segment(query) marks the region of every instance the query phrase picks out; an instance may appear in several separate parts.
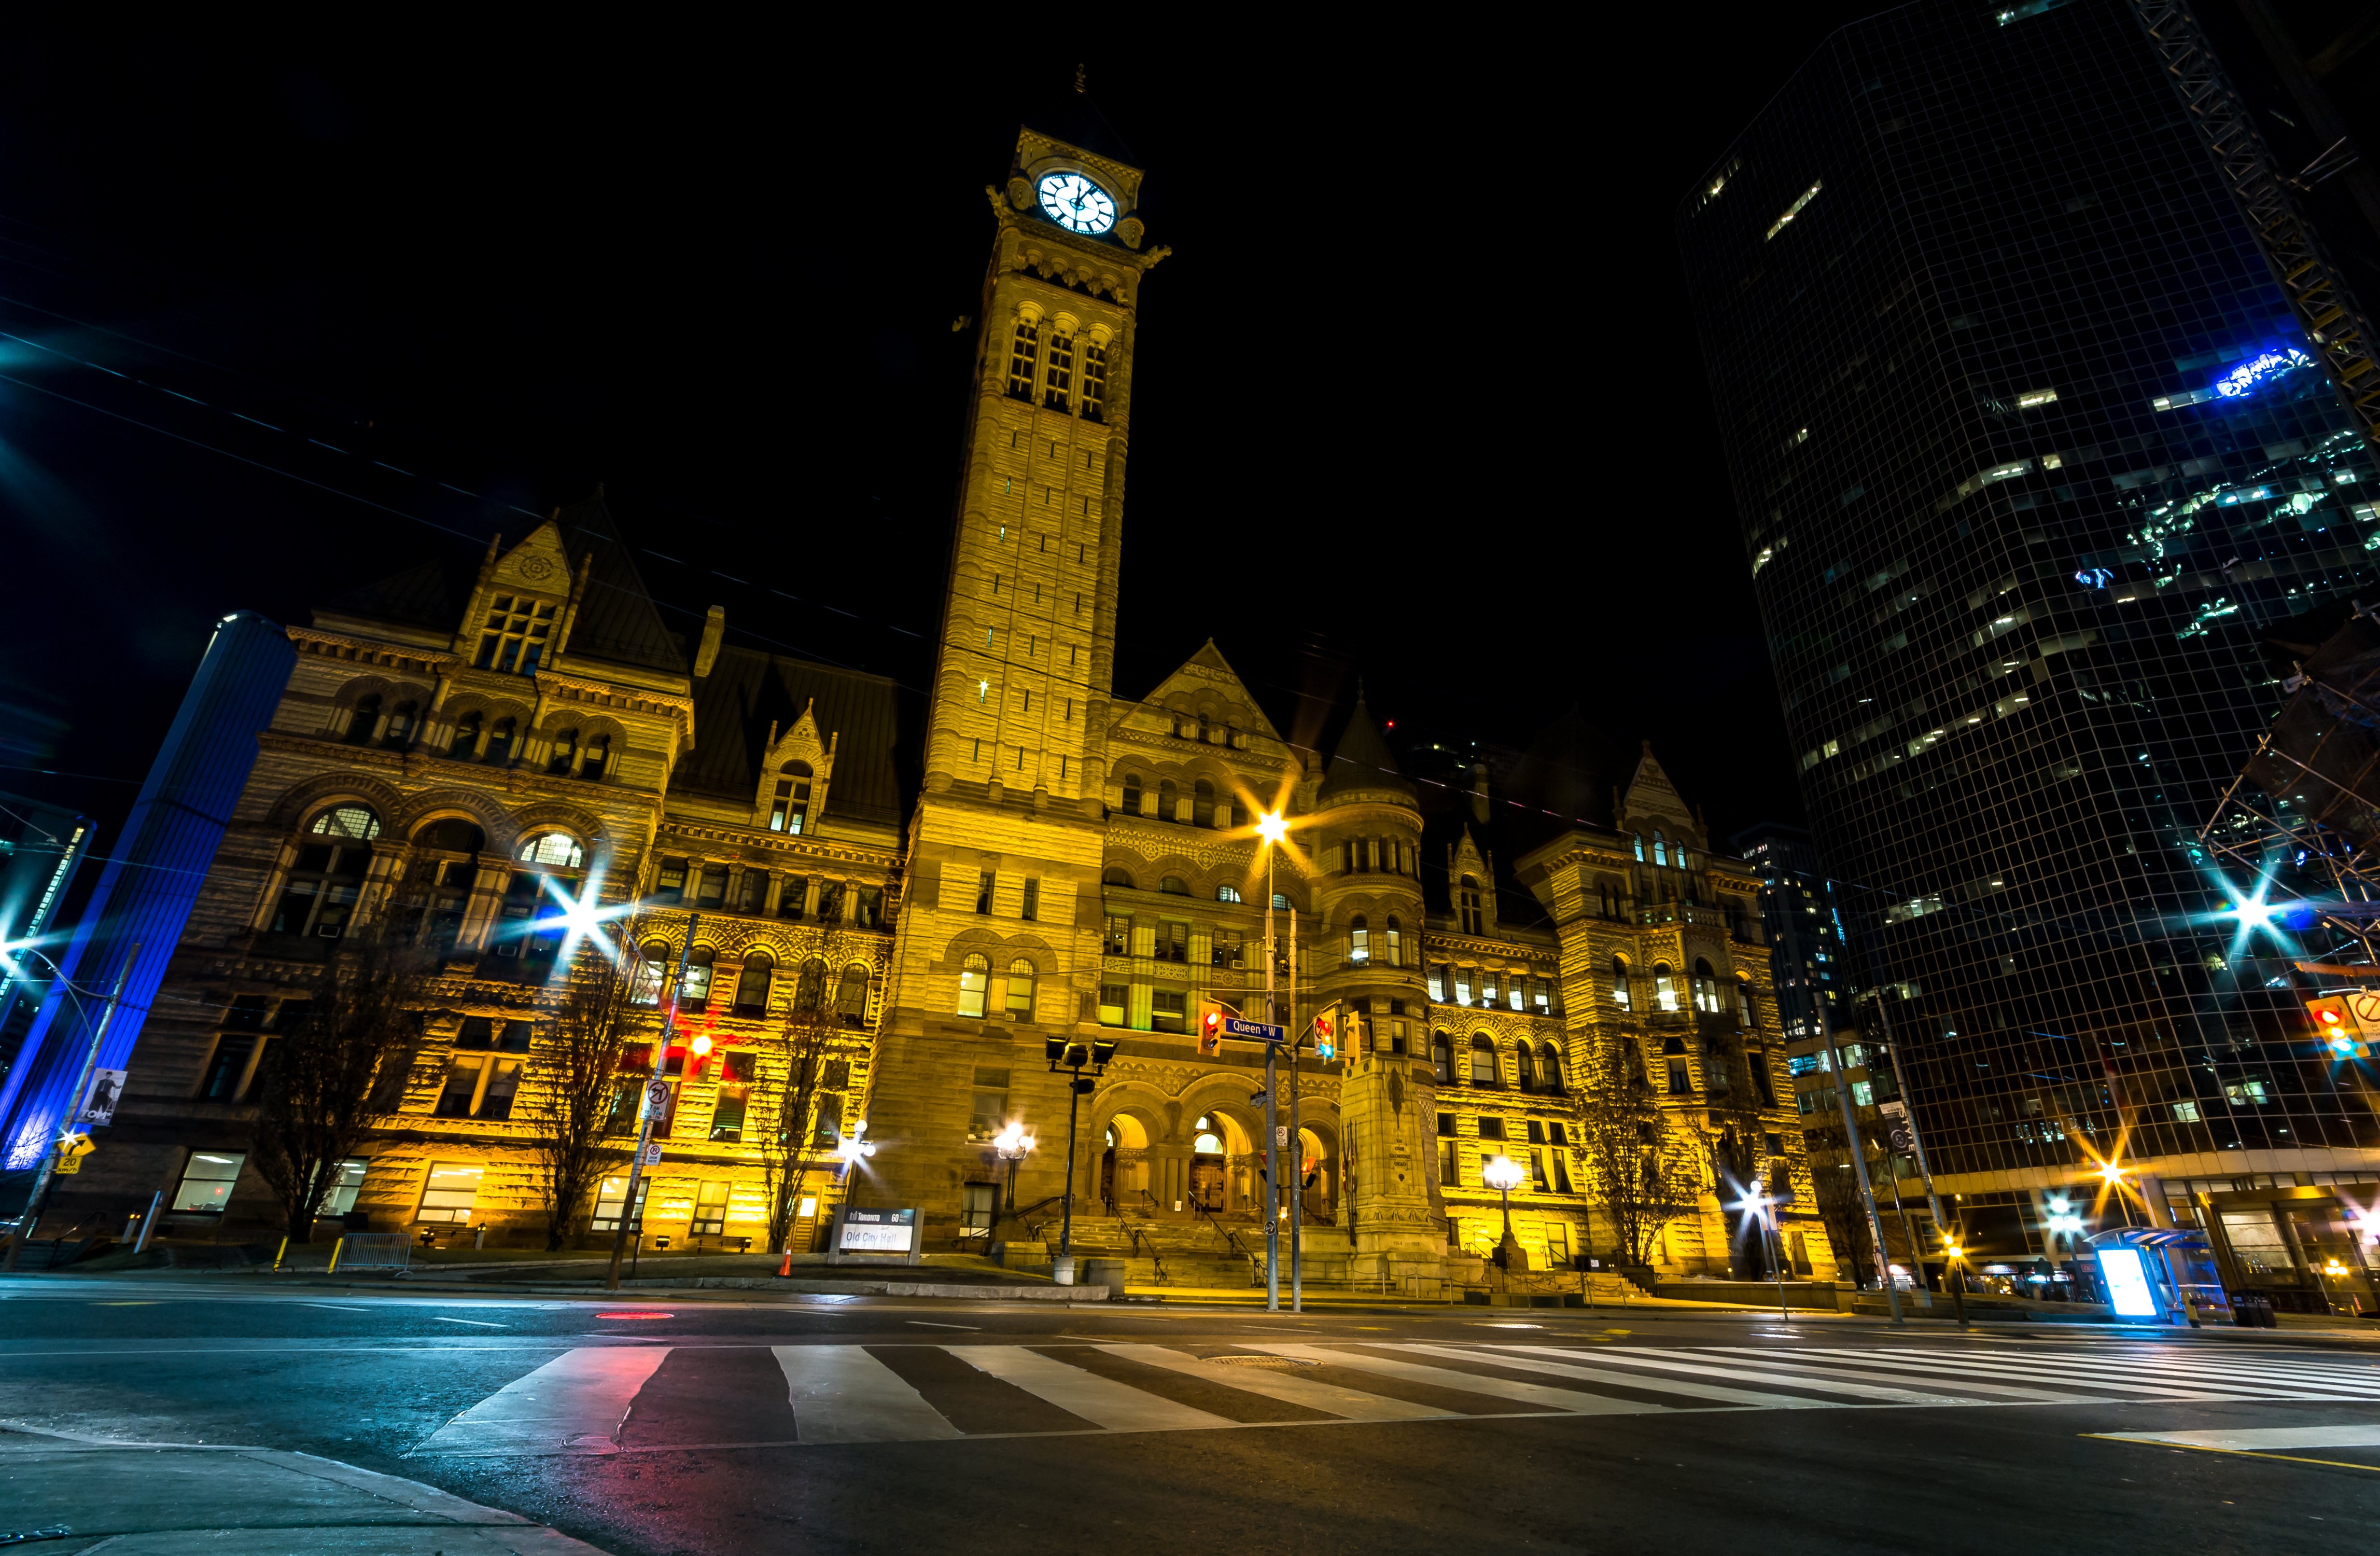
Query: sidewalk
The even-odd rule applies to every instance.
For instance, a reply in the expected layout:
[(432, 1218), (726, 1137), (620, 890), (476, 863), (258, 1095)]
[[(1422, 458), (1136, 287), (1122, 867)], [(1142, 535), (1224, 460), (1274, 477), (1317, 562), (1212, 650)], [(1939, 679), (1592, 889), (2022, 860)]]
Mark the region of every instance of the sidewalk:
[(0, 1420), (0, 1541), (19, 1540), (42, 1552), (103, 1552), (105, 1556), (192, 1556), (236, 1551), (244, 1556), (605, 1556), (596, 1548), (511, 1513), (471, 1503), (430, 1487), (304, 1453), (234, 1446), (122, 1442), (55, 1432)]

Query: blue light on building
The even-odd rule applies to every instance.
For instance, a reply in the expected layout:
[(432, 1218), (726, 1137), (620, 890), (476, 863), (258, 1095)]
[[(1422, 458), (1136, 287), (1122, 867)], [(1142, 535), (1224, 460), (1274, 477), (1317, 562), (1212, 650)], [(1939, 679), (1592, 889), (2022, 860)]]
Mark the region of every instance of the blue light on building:
[(2286, 372), (2314, 365), (2312, 357), (2292, 346), (2266, 352), (2236, 367), (2210, 385), (2216, 395), (2228, 399), (2245, 395)]

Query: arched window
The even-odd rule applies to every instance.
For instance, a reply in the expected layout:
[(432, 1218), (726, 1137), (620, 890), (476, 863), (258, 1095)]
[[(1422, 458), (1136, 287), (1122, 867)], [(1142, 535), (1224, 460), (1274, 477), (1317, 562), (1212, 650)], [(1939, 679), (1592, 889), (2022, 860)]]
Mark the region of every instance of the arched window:
[(1633, 848), (1635, 860), (1640, 863), (1645, 861), (1645, 843), (1642, 833), (1635, 833), (1633, 837)]
[(1367, 964), (1370, 957), (1370, 934), (1366, 915), (1355, 915), (1350, 922), (1348, 959), (1351, 964)]
[(1385, 956), (1387, 965), (1392, 967), (1402, 966), (1401, 927), (1399, 918), (1393, 915), (1387, 918), (1385, 928)]
[(1451, 1039), (1444, 1030), (1434, 1032), (1431, 1046), (1431, 1057), (1435, 1079), (1440, 1086), (1451, 1083)]
[(765, 1015), (773, 975), (773, 963), (764, 952), (747, 953), (735, 988), (733, 1013), (739, 1016), (758, 1016)]
[(1492, 1040), (1485, 1033), (1476, 1035), (1471, 1039), (1469, 1078), (1474, 1087), (1493, 1088), (1499, 1085), (1500, 1078), (1497, 1059)]
[(1128, 772), (1123, 775), (1123, 784), (1122, 808), (1124, 813), (1137, 815), (1143, 811), (1143, 791), (1142, 777), (1138, 772)]
[(1012, 961), (1007, 979), (1006, 1013), (1010, 1020), (1024, 1022), (1032, 1020), (1035, 967), (1031, 962), (1022, 959)]
[(1134, 887), (1133, 879), (1129, 872), (1119, 867), (1110, 867), (1103, 870), (1101, 880), (1103, 885), (1130, 890)]
[(1193, 823), (1197, 826), (1210, 828), (1215, 824), (1215, 796), (1212, 783), (1204, 779), (1196, 780), (1193, 790)]
[(610, 757), (611, 735), (600, 735), (588, 740), (577, 775), (584, 781), (600, 781), (604, 775)]
[(769, 825), (771, 830), (797, 835), (805, 832), (810, 805), (813, 773), (808, 763), (796, 760), (783, 764), (775, 785)]
[(502, 764), (511, 760), (518, 722), (509, 716), (498, 721), (491, 730), (482, 760), (489, 764)]
[(1173, 779), (1161, 780), (1159, 788), (1159, 808), (1157, 813), (1160, 820), (1170, 822), (1178, 821), (1178, 790)]
[(1667, 1012), (1675, 1012), (1681, 1008), (1680, 994), (1675, 979), (1670, 966), (1665, 963), (1657, 965), (1654, 970), (1655, 992), (1657, 1009)]
[(385, 748), (402, 750), (409, 745), (418, 726), (418, 703), (408, 700), (396, 704), (391, 711), (382, 736), (382, 744)]
[(979, 954), (970, 954), (964, 960), (960, 976), (956, 1014), (962, 1016), (982, 1017), (984, 1014), (989, 982), (990, 963), (987, 957)]
[(630, 984), (630, 997), (633, 1003), (650, 1006), (659, 1004), (670, 958), (670, 947), (666, 941), (656, 939), (644, 944), (633, 965)]
[(688, 958), (680, 980), (679, 1007), (682, 1011), (697, 1013), (707, 1011), (710, 998), (715, 954), (710, 948), (701, 947), (695, 950)]
[(1219, 1134), (1215, 1133), (1209, 1120), (1202, 1118), (1198, 1121), (1198, 1133), (1194, 1137), (1193, 1149), (1194, 1155), (1207, 1155), (1220, 1156), (1226, 1154), (1224, 1144)]
[(1698, 959), (1695, 965), (1693, 981), (1693, 996), (1694, 1010), (1706, 1014), (1718, 1014), (1722, 1010), (1718, 982), (1707, 959)]
[(1657, 829), (1654, 839), (1654, 862), (1658, 866), (1666, 866), (1669, 862), (1665, 834)]
[(1458, 900), (1460, 924), (1463, 932), (1475, 936), (1484, 932), (1480, 886), (1475, 878), (1465, 874), (1461, 878)]
[(1189, 889), (1184, 878), (1170, 875), (1162, 878), (1159, 889), (1161, 893), (1170, 894), (1189, 895)]
[(870, 972), (865, 964), (852, 964), (843, 970), (836, 999), (836, 1012), (844, 1026), (856, 1029), (865, 1028)]
[(825, 961), (814, 957), (805, 961), (797, 973), (794, 1007), (797, 1013), (814, 1014), (823, 1010), (825, 996), (825, 984), (828, 969)]
[(524, 841), (516, 856), (522, 861), (566, 869), (578, 869), (583, 863), (584, 850), (581, 845), (565, 833), (549, 833)]
[(446, 754), (453, 760), (469, 760), (476, 753), (482, 728), (482, 715), (476, 711), (463, 714), (455, 723)]
[(1524, 1093), (1532, 1093), (1536, 1090), (1535, 1057), (1530, 1044), (1524, 1039), (1515, 1044), (1515, 1073), (1518, 1088)]
[(370, 841), (378, 836), (382, 823), (374, 811), (359, 804), (339, 805), (316, 816), (302, 835), (298, 853), (268, 925), (270, 932), (333, 939), (342, 936), (355, 910), (372, 855)]
[(381, 696), (374, 694), (359, 699), (351, 711), (350, 721), (345, 738), (347, 744), (361, 745), (370, 743), (373, 737), (379, 722), (382, 702)]
[(1624, 1011), (1633, 1007), (1633, 1000), (1630, 985), (1628, 966), (1623, 958), (1615, 955), (1612, 960), (1612, 993), (1615, 1003)]
[(409, 900), (419, 914), (420, 939), (450, 955), (456, 949), (479, 868), (477, 857), (486, 845), (482, 829), (461, 818), (447, 818), (423, 825), (413, 837), (415, 858), (408, 870)]
[(552, 738), (548, 759), (549, 774), (567, 776), (577, 758), (579, 733), (575, 727), (557, 731)]
[(376, 813), (367, 806), (348, 804), (336, 807), (317, 816), (308, 830), (310, 835), (363, 842), (368, 842), (379, 836), (381, 822)]
[(1539, 1046), (1537, 1061), (1539, 1088), (1548, 1094), (1558, 1095), (1561, 1093), (1564, 1084), (1559, 1048), (1553, 1042), (1547, 1042)]
[(1243, 901), (1242, 895), (1238, 889), (1229, 884), (1225, 884), (1218, 887), (1217, 901), (1235, 904)]

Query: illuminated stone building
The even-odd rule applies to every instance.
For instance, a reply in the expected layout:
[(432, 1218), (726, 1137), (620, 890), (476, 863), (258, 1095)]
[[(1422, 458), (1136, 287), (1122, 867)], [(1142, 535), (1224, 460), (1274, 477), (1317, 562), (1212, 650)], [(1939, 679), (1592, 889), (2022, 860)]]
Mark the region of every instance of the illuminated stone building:
[[(317, 610), (310, 626), (289, 628), (297, 663), (133, 1055), (116, 1126), (55, 1209), (169, 1190), (168, 1232), (266, 1220), (265, 1186), (246, 1161), (260, 1069), (276, 1038), (303, 1017), (328, 951), (382, 920), (433, 950), (436, 968), (412, 1053), (381, 1073), (376, 1125), (328, 1207), (380, 1230), (488, 1231), (500, 1242), (544, 1236), (534, 1120), (538, 1045), (561, 997), (560, 969), (589, 950), (556, 911), (565, 899), (614, 911), (594, 932), (685, 967), (686, 1029), (664, 1059), (674, 1094), (646, 1213), (650, 1233), (765, 1239), (756, 1149), (783, 1081), (782, 1025), (796, 1001), (832, 1009), (850, 1036), (833, 1045), (817, 1129), (839, 1135), (845, 1103), (863, 1090), (888, 962), (902, 803), (894, 782), (892, 686), (880, 679), (725, 645), (715, 609), (691, 649), (663, 625), (599, 496), (457, 568), (437, 559)], [(636, 1127), (634, 1088), (651, 1049), (630, 1047), (613, 1123), (624, 1145)], [(576, 1232), (617, 1216), (617, 1187), (583, 1210)], [(686, 1046), (701, 1030), (716, 1046), (699, 1060)], [(687, 914), (700, 916), (690, 961), (684, 956)]]
[[(797, 1004), (829, 1003), (844, 1024), (814, 1134), (878, 1144), (849, 1192), (866, 1204), (918, 1208), (930, 1252), (1056, 1244), (1074, 1105), (1075, 1250), (1168, 1260), (1170, 1280), (1228, 1270), (1262, 1246), (1262, 1053), (1245, 1046), (1201, 1057), (1190, 1028), (1202, 998), (1263, 1015), (1267, 902), (1279, 930), (1282, 1020), (1295, 1029), (1328, 1004), (1365, 1013), (1366, 1046), (1281, 1076), (1281, 1124), (1293, 1090), (1312, 1277), (1432, 1294), (1501, 1232), (1480, 1161), (1501, 1150), (1526, 1168), (1514, 1223), (1534, 1265), (1603, 1251), (1569, 1110), (1609, 1053), (1632, 1051), (1682, 1142), (1734, 1130), (1772, 1176), (1799, 1155), (1750, 872), (1718, 856), (1655, 760), (1565, 719), (1504, 784), (1405, 776), (1360, 698), (1324, 754), (1287, 741), (1211, 641), (1141, 696), (1112, 692), (1118, 575), (1140, 288), (1166, 250), (1141, 248), (1140, 171), (1083, 98), (1072, 117), (1024, 130), (1007, 182), (989, 191), (996, 223), (923, 744), (898, 759), (892, 683), (725, 645), (716, 609), (689, 646), (664, 627), (600, 500), (565, 513), (455, 578), (432, 565), (318, 613), (202, 903), (134, 1064), (121, 1142), (85, 1189), (170, 1186), (190, 1218), (240, 1208), (243, 1124), (258, 1061), (334, 939), (392, 913), (447, 952), (417, 1055), (392, 1079), (347, 1210), (381, 1231), (480, 1227), (516, 1242), (544, 1235), (528, 1100), (566, 957), (585, 974), (594, 952), (549, 905), (584, 899), (598, 932), (673, 970), (689, 911), (701, 917), (685, 986), (719, 1046), (707, 1063), (673, 1049), (665, 1072), (678, 1086), (644, 1223), (647, 1237), (759, 1237), (766, 1212), (755, 1139), (774, 1130), (783, 1017)], [(1662, 1264), (1674, 1273), (1727, 1268), (1726, 1226), (1716, 1199), (1672, 1229)], [(1114, 1059), (1079, 1103), (1044, 1056), (1048, 1042), (1114, 1041)], [(1037, 1140), (1010, 1184), (991, 1137), (1014, 1122)], [(574, 1213), (574, 1234), (616, 1224), (617, 1189)], [(1269, 857), (1252, 823), (1272, 809), (1293, 829)]]

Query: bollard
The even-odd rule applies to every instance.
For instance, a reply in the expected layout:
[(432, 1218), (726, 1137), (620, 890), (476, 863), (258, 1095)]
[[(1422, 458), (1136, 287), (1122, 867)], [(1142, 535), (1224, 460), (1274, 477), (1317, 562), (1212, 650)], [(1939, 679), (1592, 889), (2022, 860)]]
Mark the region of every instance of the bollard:
[(334, 1252), (329, 1264), (327, 1273), (335, 1273), (338, 1264), (340, 1256), (344, 1248), (345, 1237), (341, 1237), (334, 1245)]

